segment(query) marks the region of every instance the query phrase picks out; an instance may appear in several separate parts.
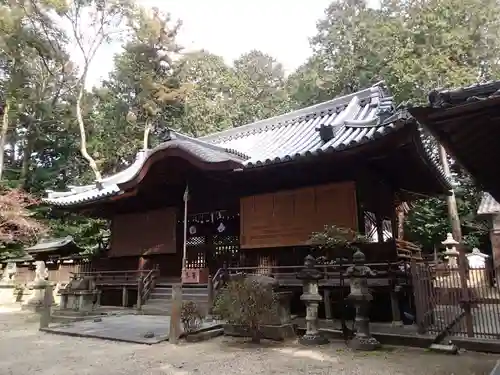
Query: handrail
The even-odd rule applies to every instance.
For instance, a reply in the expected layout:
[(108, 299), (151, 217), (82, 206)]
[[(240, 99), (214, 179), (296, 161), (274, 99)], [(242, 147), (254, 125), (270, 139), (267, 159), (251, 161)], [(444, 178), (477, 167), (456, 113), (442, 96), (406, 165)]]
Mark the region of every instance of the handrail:
[(155, 287), (156, 283), (156, 277), (159, 272), (158, 266), (154, 266), (156, 267), (152, 269), (144, 276), (141, 274), (138, 279), (138, 284), (137, 303), (136, 307), (140, 310), (149, 297), (149, 295)]
[(144, 303), (147, 299), (152, 289), (154, 289), (157, 269), (153, 269), (148, 272), (148, 273), (143, 279), (143, 289), (141, 292), (142, 302)]
[(116, 271), (118, 270), (104, 271), (92, 271), (74, 272), (70, 272), (70, 274), (87, 275), (93, 275), (102, 274), (100, 275), (107, 274), (118, 274), (137, 273), (146, 272), (150, 270), (140, 269), (136, 269), (138, 270), (124, 270)]
[[(218, 269), (212, 280), (213, 282), (212, 286), (214, 291), (219, 289), (224, 283), (221, 277), (223, 273), (247, 272), (252, 273), (255, 271), (266, 269), (271, 269), (272, 272), (267, 275), (270, 276), (280, 278), (295, 277), (299, 270), (303, 269), (304, 265), (300, 263), (299, 265), (289, 266), (269, 266), (261, 267), (257, 266), (245, 267), (225, 267)], [(323, 274), (325, 279), (334, 278), (342, 278), (343, 270), (355, 264), (351, 262), (340, 262), (342, 263), (330, 264), (316, 264), (315, 268), (320, 269)], [(383, 267), (389, 271), (381, 271), (379, 276), (385, 276), (388, 274), (394, 274), (394, 267), (404, 265), (405, 261), (400, 259), (396, 261), (383, 262), (363, 263), (363, 265), (368, 266), (372, 268)]]

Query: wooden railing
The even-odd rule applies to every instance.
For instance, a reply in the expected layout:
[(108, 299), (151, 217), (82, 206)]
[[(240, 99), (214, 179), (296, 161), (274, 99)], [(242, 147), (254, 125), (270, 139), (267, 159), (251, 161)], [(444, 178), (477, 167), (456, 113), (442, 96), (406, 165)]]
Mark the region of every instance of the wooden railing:
[[(219, 269), (213, 278), (213, 290), (216, 291), (222, 287), (227, 279), (228, 275), (240, 273), (253, 274), (259, 274), (276, 278), (281, 285), (301, 285), (301, 283), (297, 278), (297, 273), (305, 267), (302, 265), (294, 266), (250, 267), (231, 267)], [(369, 266), (372, 270), (377, 271), (377, 276), (373, 277), (374, 280), (378, 280), (376, 284), (382, 286), (386, 286), (390, 285), (392, 279), (400, 277), (407, 277), (404, 265), (405, 261), (397, 261), (393, 262), (384, 262), (364, 263), (364, 265)], [(315, 267), (323, 273), (323, 278), (320, 282), (320, 285), (339, 286), (344, 285), (344, 281), (347, 281), (344, 275), (348, 267), (353, 266), (352, 262), (329, 264), (320, 264)]]
[(82, 279), (86, 277), (92, 277), (97, 287), (98, 286), (117, 286), (124, 285), (122, 286), (136, 285), (140, 276), (148, 273), (152, 270), (127, 270), (125, 271), (101, 271), (81, 272), (71, 273), (71, 279), (75, 279), (77, 280)]
[(406, 259), (408, 260), (413, 259), (418, 260), (422, 260), (422, 249), (417, 245), (413, 243), (407, 241), (396, 239), (396, 243), (398, 258), (402, 259)]

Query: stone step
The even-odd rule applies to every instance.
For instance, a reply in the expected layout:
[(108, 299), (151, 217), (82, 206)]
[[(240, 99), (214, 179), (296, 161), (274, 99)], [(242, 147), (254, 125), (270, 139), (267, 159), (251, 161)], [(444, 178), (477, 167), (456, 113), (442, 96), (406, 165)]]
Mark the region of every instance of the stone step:
[[(208, 294), (193, 294), (183, 293), (182, 295), (182, 299), (185, 300), (193, 300), (206, 299), (208, 298)], [(166, 299), (170, 300), (172, 298), (172, 294), (153, 292), (149, 295), (149, 299)]]
[[(169, 299), (149, 299), (145, 305), (154, 305), (158, 306), (165, 305), (169, 305), (169, 307), (172, 303), (173, 302)], [(194, 302), (198, 305), (204, 305), (208, 304), (208, 300), (198, 300), (196, 301), (192, 301)]]
[[(182, 292), (184, 293), (199, 294), (208, 294), (208, 289), (206, 288), (182, 288)], [(156, 286), (152, 291), (152, 292), (156, 292), (172, 294), (172, 288), (161, 286)]]

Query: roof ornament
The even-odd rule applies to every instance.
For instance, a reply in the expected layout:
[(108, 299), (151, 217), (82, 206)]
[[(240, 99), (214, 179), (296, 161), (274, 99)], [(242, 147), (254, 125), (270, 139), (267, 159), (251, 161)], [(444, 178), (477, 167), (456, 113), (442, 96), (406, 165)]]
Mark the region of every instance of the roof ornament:
[(104, 187), (102, 181), (103, 180), (95, 180), (95, 185), (98, 190), (102, 190)]

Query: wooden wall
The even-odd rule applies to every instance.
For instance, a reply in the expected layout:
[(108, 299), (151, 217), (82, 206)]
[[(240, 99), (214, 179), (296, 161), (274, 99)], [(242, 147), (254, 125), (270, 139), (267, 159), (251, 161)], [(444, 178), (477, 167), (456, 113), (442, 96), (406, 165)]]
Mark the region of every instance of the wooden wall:
[(160, 254), (172, 254), (176, 253), (176, 232), (177, 228), (176, 217), (176, 209), (171, 207), (139, 213), (118, 215), (113, 218), (111, 230), (111, 240), (109, 253), (108, 257), (137, 256)]
[(303, 245), (307, 243), (312, 232), (321, 230), (327, 224), (333, 224), (357, 230), (357, 214), (356, 191), (354, 181), (331, 184), (245, 197), (240, 200), (240, 235), (241, 248), (256, 248)]

